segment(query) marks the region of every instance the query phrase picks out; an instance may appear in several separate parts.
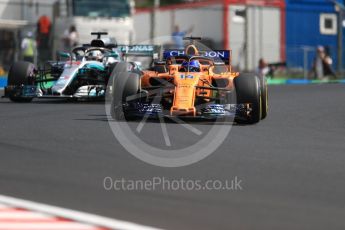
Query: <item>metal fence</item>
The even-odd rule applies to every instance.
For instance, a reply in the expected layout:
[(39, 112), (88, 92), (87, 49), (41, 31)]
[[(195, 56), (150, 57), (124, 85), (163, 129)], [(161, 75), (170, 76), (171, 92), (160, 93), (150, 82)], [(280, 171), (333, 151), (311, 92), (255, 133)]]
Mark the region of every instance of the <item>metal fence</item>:
[[(313, 78), (312, 69), (313, 64), (315, 59), (317, 55), (317, 46), (295, 46), (291, 45), (286, 47), (286, 54), (287, 74), (290, 75), (303, 76), (303, 78), (308, 79)], [(332, 67), (334, 71), (336, 71), (337, 65), (337, 48), (334, 46), (324, 46), (328, 51), (333, 63), (332, 62)], [(338, 72), (338, 77), (343, 77), (342, 71)], [(343, 63), (343, 69), (345, 69)]]

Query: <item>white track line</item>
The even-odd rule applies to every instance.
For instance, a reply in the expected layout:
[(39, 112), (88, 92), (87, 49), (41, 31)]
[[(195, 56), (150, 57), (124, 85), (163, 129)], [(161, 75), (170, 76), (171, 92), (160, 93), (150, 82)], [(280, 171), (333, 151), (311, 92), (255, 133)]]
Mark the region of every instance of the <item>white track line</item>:
[(14, 211), (0, 211), (0, 221), (4, 219), (8, 219), (6, 220), (13, 219), (19, 220), (28, 219), (55, 219), (53, 216), (44, 214), (42, 213), (38, 213), (26, 211), (16, 210), (12, 210)]
[(118, 220), (87, 213), (72, 210), (39, 203), (34, 202), (2, 195), (0, 195), (0, 203), (16, 207), (27, 209), (33, 211), (41, 212), (47, 214), (68, 219), (69, 219), (83, 223), (99, 226), (112, 229), (125, 230), (157, 230), (157, 228), (150, 227), (126, 221)]
[(72, 222), (63, 222), (43, 223), (22, 223), (4, 222), (0, 222), (0, 230), (94, 230), (98, 228), (93, 226)]

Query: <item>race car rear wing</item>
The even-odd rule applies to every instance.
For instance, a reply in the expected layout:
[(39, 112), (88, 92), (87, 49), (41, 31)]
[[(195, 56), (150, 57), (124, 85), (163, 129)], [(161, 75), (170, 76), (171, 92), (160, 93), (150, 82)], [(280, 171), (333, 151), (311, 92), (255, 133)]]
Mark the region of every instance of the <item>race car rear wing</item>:
[(134, 56), (147, 57), (151, 57), (155, 60), (158, 60), (160, 56), (161, 50), (162, 50), (161, 46), (155, 45), (118, 45), (118, 50), (125, 56)]
[[(201, 56), (213, 59), (216, 62), (214, 63), (220, 62), (218, 63), (223, 63), (227, 65), (231, 65), (232, 53), (232, 51), (230, 50), (218, 50), (200, 51), (199, 49), (199, 56)], [(170, 57), (175, 57), (187, 55), (186, 54), (184, 49), (167, 49), (169, 50), (164, 50), (163, 55), (164, 60), (165, 60)]]

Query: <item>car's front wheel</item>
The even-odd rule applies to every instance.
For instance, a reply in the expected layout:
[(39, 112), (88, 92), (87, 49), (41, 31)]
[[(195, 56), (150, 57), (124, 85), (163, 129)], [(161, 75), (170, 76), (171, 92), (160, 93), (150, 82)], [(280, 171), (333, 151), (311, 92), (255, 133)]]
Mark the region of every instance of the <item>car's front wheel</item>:
[(33, 80), (35, 67), (32, 63), (27, 62), (23, 61), (21, 61), (14, 63), (11, 67), (8, 76), (8, 89), (12, 90), (8, 92), (10, 100), (14, 102), (31, 102), (33, 98), (34, 97), (24, 97), (22, 94), (22, 87), (34, 84)]
[(265, 76), (261, 76), (259, 77), (260, 81), (261, 99), (261, 106), (262, 108), (261, 119), (265, 119), (267, 117), (268, 111), (268, 89), (267, 80)]
[(234, 79), (235, 91), (236, 89), (237, 104), (250, 104), (251, 111), (249, 115), (247, 116), (245, 120), (237, 118), (235, 120), (236, 122), (241, 123), (251, 124), (258, 123), (261, 119), (262, 110), (261, 97), (260, 82), (258, 77), (254, 75), (248, 74), (242, 74)]
[(129, 119), (129, 115), (125, 113), (124, 108), (123, 110), (123, 105), (129, 102), (129, 100), (134, 100), (128, 97), (135, 97), (140, 91), (140, 78), (138, 74), (130, 72), (120, 72), (126, 69), (125, 66), (128, 63), (119, 63), (112, 73), (112, 93), (111, 114), (114, 120), (120, 120)]

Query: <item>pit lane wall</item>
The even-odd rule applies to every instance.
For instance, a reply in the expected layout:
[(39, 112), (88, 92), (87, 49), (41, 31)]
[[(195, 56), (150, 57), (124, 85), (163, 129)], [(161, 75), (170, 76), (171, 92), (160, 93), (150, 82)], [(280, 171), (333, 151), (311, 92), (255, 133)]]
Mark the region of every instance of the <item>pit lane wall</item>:
[[(253, 1), (245, 0), (214, 0), (191, 3), (179, 4), (169, 6), (159, 7), (156, 12), (155, 27), (155, 36), (170, 36), (175, 25), (179, 26), (181, 31), (187, 30), (193, 26), (192, 36), (199, 36), (213, 41), (205, 44), (209, 46), (212, 45), (214, 49), (232, 48), (233, 52), (233, 65), (240, 67), (242, 69), (254, 70), (257, 66), (258, 61), (262, 57), (270, 63), (285, 61), (285, 21), (284, 0), (257, 0)], [(134, 18), (134, 27), (136, 32), (135, 39), (136, 43), (150, 40), (151, 30), (151, 23), (152, 9), (137, 9)], [(245, 9), (247, 7), (247, 20), (236, 15), (236, 11)], [(243, 49), (245, 42), (245, 31), (247, 31), (247, 50)]]

